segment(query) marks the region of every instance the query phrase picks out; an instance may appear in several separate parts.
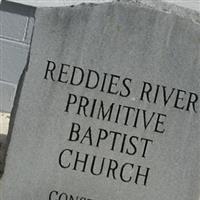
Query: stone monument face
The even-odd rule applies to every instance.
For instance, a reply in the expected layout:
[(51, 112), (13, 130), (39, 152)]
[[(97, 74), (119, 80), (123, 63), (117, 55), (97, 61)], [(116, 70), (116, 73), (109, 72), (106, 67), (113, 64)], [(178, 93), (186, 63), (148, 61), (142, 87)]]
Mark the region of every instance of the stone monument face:
[(16, 112), (6, 163), (5, 171), (0, 184), (0, 196), (2, 200), (46, 200), (185, 200), (197, 200), (199, 196), (200, 170), (199, 150), (200, 145), (199, 108), (200, 62), (200, 26), (187, 17), (183, 18), (179, 16), (138, 4), (124, 3), (109, 3), (100, 5), (82, 5), (64, 8), (41, 8), (36, 11), (35, 24), (30, 54), (30, 60), (25, 72), (21, 92), (18, 91), (19, 102), (15, 104)]

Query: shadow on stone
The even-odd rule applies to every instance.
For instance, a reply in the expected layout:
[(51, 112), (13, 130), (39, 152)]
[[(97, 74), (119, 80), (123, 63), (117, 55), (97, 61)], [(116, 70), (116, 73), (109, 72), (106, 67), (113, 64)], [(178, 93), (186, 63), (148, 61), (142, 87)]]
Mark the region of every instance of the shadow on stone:
[(3, 158), (5, 158), (6, 146), (7, 139), (7, 135), (1, 134), (0, 135), (0, 177), (1, 177), (3, 173), (4, 163), (5, 159)]
[(25, 16), (33, 17), (35, 13), (35, 7), (29, 6), (24, 5), (12, 2), (10, 2), (3, 0), (0, 5), (0, 10), (5, 11), (11, 13), (19, 14)]

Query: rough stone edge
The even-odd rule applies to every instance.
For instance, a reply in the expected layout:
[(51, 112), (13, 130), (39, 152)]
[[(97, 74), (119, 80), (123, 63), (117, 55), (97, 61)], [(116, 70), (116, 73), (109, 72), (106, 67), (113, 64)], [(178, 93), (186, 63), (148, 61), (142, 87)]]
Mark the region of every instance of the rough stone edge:
[(199, 25), (200, 25), (200, 12), (193, 10), (189, 8), (182, 7), (178, 5), (172, 3), (166, 2), (161, 1), (163, 0), (123, 0), (121, 1), (128, 2), (137, 2), (144, 5), (144, 6), (152, 8), (160, 11), (163, 12), (171, 14), (174, 14), (178, 16), (183, 18), (187, 18), (191, 20), (195, 23)]
[(73, 7), (77, 7), (87, 5), (96, 6), (101, 4), (118, 3), (134, 5), (145, 8), (154, 9), (158, 11), (163, 12), (169, 14), (173, 14), (178, 16), (182, 18), (185, 18), (190, 20), (196, 24), (200, 25), (200, 12), (193, 10), (189, 8), (182, 7), (178, 5), (172, 3), (166, 2), (161, 1), (163, 0), (111, 0), (107, 2), (98, 2), (92, 3), (94, 2), (88, 3), (90, 2), (85, 3), (81, 2), (79, 4), (75, 4), (58, 7), (41, 7), (38, 9), (49, 8), (56, 8)]
[[(15, 120), (18, 108), (20, 98), (26, 73), (28, 70), (29, 63), (30, 61), (31, 47), (33, 36), (34, 30), (34, 26), (33, 24), (33, 28), (31, 37), (29, 50), (27, 58), (26, 64), (21, 75), (18, 83), (16, 92), (12, 109), (10, 117), (10, 119), (8, 131), (6, 142), (5, 153), (3, 161), (3, 165), (2, 170), (0, 174), (0, 182), (3, 177), (5, 169), (6, 164), (6, 160), (10, 143), (12, 136), (13, 129), (15, 122)], [(35, 25), (35, 15), (33, 15), (34, 23)]]

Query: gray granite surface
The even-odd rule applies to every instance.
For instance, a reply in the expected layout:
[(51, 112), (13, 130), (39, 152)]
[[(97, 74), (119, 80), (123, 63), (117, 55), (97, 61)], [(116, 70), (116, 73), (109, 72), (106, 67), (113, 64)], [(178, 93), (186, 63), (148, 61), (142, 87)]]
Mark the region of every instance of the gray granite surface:
[(63, 8), (41, 8), (36, 11), (36, 19), (30, 55), (30, 60), (20, 84), (21, 90), (18, 88), (15, 106), (16, 115), (12, 114), (13, 123), (4, 174), (0, 183), (0, 200), (67, 200), (71, 199), (84, 200), (198, 200), (200, 184), (200, 131), (199, 122), (200, 48), (200, 26), (188, 17), (183, 17), (139, 4), (120, 3), (94, 4)]

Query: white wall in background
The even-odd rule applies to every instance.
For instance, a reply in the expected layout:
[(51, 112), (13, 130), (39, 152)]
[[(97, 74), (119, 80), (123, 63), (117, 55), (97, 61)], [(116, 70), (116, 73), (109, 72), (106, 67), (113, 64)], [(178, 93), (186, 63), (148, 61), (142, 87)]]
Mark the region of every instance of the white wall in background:
[[(12, 108), (15, 93), (19, 79), (27, 61), (27, 58), (30, 45), (30, 41), (32, 32), (33, 24), (33, 8), (28, 6), (20, 5), (12, 3), (2, 3), (0, 6), (0, 112), (10, 112)], [(1, 122), (3, 120), (0, 118)]]

